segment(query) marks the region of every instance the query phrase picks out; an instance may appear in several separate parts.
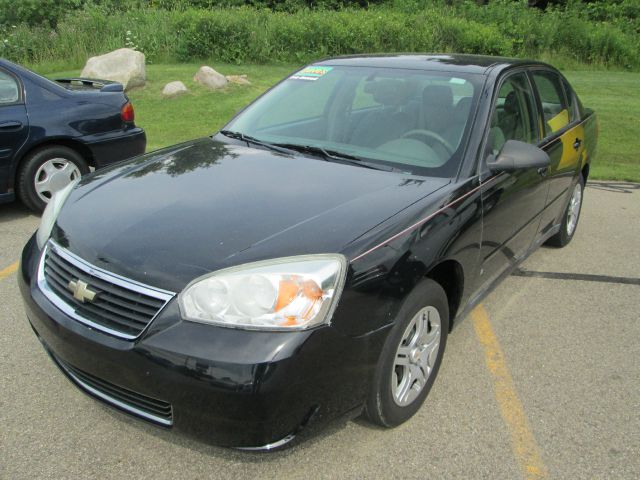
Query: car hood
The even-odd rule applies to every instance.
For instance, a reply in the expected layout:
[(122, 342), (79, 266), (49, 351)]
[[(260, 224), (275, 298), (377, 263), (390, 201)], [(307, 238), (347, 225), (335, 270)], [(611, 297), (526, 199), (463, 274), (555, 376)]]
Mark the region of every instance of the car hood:
[(84, 180), (75, 188), (62, 209), (53, 232), (54, 240), (94, 265), (135, 280), (169, 290), (178, 291), (194, 278), (221, 268), (262, 259), (310, 253), (340, 252), (347, 244), (406, 207), (447, 184), (448, 179), (426, 178), (347, 165), (301, 155), (291, 155), (234, 144), (223, 143), (207, 138), (155, 152), (95, 173)]

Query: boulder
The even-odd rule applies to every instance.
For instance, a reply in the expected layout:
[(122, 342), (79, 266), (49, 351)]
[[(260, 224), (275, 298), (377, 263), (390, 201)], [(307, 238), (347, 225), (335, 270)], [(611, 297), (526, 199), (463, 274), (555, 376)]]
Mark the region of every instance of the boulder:
[(169, 98), (181, 95), (182, 94), (188, 92), (188, 90), (184, 83), (180, 81), (173, 81), (166, 84), (162, 91), (163, 97)]
[(249, 85), (252, 83), (247, 79), (247, 75), (243, 74), (244, 75), (227, 75), (226, 78), (228, 82), (242, 85)]
[(226, 86), (228, 82), (227, 78), (223, 75), (219, 73), (212, 68), (208, 66), (202, 66), (197, 72), (194, 77), (193, 81), (211, 89), (218, 89), (222, 88)]
[(144, 86), (146, 81), (145, 62), (145, 58), (144, 54), (135, 50), (126, 48), (122, 48), (103, 55), (89, 58), (85, 66), (82, 71), (81, 76), (87, 78), (110, 80), (119, 82), (123, 84), (125, 91), (138, 86)]

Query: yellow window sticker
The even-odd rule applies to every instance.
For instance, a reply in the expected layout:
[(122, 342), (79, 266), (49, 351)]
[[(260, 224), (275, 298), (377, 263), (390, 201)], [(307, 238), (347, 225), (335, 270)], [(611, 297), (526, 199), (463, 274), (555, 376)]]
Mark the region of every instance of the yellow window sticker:
[(290, 77), (289, 78), (293, 80), (316, 81), (317, 79), (322, 77), (331, 71), (334, 67), (315, 66), (311, 66), (303, 69)]

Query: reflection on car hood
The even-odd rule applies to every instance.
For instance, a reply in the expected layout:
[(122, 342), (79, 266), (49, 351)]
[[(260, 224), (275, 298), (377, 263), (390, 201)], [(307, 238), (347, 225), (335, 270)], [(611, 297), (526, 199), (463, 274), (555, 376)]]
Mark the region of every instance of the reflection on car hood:
[(351, 241), (409, 205), (447, 184), (449, 180), (424, 178), (351, 166), (298, 155), (285, 155), (262, 149), (223, 143), (206, 138), (153, 153), (93, 174), (73, 191), (58, 218), (52, 237), (59, 243), (93, 264), (127, 277), (162, 288), (178, 291), (194, 278), (214, 270), (255, 260), (310, 253), (339, 252)]

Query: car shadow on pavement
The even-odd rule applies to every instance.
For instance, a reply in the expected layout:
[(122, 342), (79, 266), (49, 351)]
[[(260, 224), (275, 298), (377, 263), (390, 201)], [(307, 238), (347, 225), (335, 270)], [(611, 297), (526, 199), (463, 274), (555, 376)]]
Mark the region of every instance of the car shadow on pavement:
[(19, 202), (12, 202), (14, 203), (0, 204), (0, 224), (11, 221), (23, 219), (31, 216), (34, 217), (40, 217), (36, 213), (24, 206)]
[(640, 183), (623, 182), (607, 181), (589, 181), (586, 186), (591, 188), (617, 193), (626, 193), (628, 194), (633, 193), (634, 190), (640, 190)]

